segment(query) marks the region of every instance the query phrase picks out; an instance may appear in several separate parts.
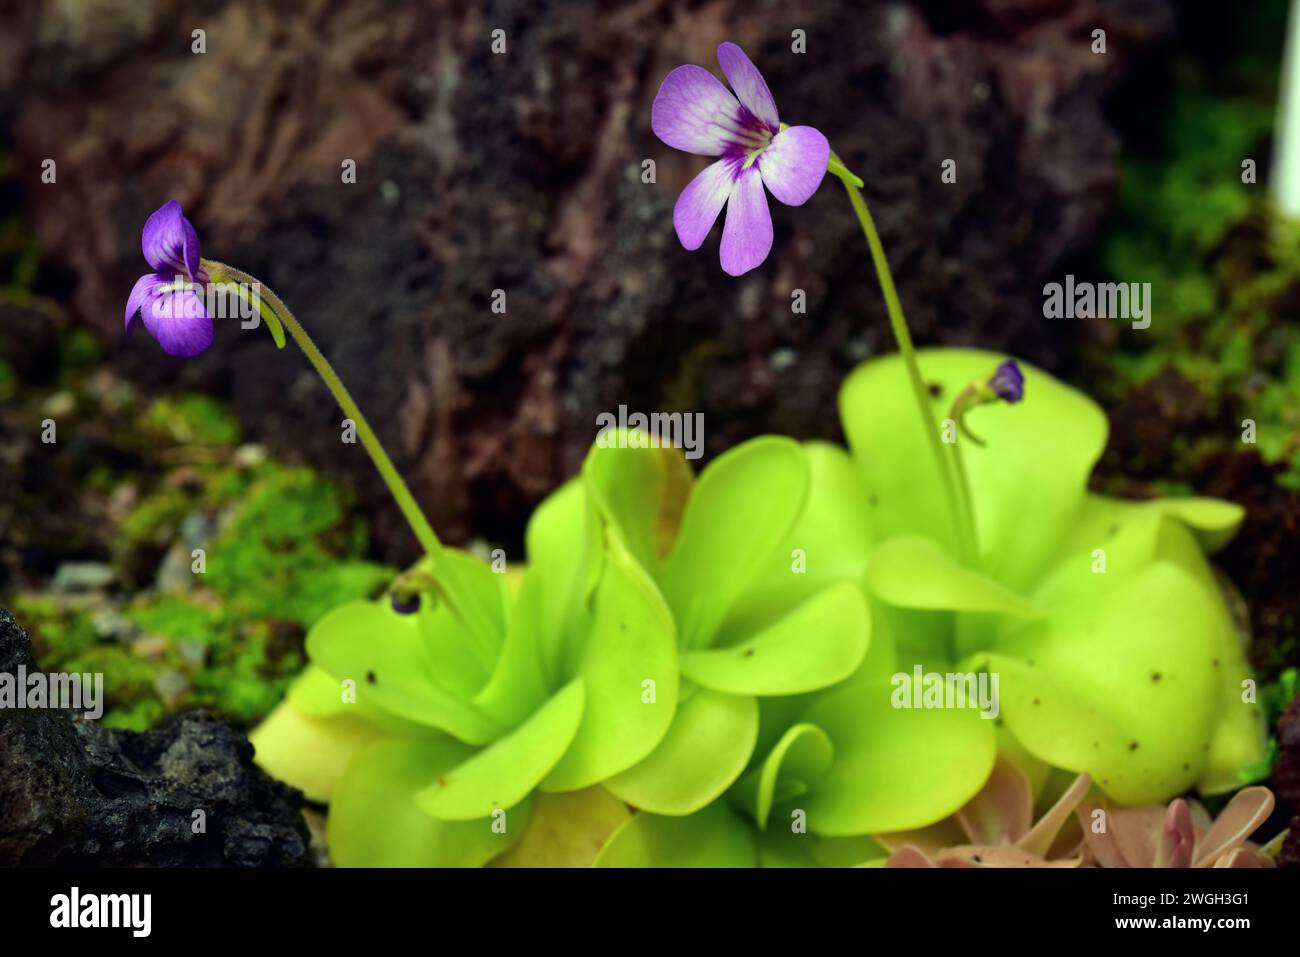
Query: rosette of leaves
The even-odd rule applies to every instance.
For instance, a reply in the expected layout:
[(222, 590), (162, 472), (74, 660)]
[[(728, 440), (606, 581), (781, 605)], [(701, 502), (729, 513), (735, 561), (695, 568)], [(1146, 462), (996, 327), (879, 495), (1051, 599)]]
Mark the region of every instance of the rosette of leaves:
[[(526, 532), (532, 567), (516, 577), (517, 591), (487, 564), (465, 553), (444, 551), (442, 573), (454, 571), (462, 613), (428, 593), (413, 614), (401, 614), (386, 601), (346, 603), (327, 614), (308, 632), (307, 649), (312, 662), (279, 710), (253, 735), (259, 761), (272, 774), (304, 790), (309, 798), (329, 803), (328, 838), (332, 859), (341, 866), (479, 866), (510, 849), (524, 830), (535, 791), (577, 792), (633, 765), (655, 748), (671, 723), (678, 700), (677, 653), (672, 619), (657, 589), (619, 541), (584, 519), (579, 485), (568, 485), (540, 507)], [(654, 687), (653, 704), (645, 703), (644, 687)], [(573, 520), (577, 530), (555, 526)]]
[[(597, 863), (617, 865), (695, 863), (705, 833), (717, 853), (713, 865), (855, 863), (883, 856), (867, 836), (925, 827), (953, 813), (977, 794), (992, 772), (999, 745), (1041, 776), (1051, 767), (1087, 774), (1110, 799), (1123, 804), (1157, 803), (1194, 787), (1209, 795), (1233, 789), (1239, 772), (1263, 754), (1264, 730), (1237, 629), (1206, 555), (1230, 539), (1242, 514), (1233, 504), (1205, 499), (1117, 500), (1089, 493), (1086, 481), (1106, 442), (1106, 417), (1087, 397), (1027, 365), (1023, 402), (980, 409), (978, 425), (985, 444), (961, 443), (979, 545), (977, 563), (962, 564), (938, 477), (932, 471), (922, 422), (908, 392), (903, 363), (895, 357), (865, 363), (846, 380), (839, 406), (852, 453), (820, 442), (806, 446), (812, 477), (807, 505), (779, 550), (799, 548), (808, 556), (805, 575), (769, 567), (736, 602), (739, 629), (839, 582), (854, 582), (869, 597), (872, 617), (871, 651), (851, 678), (819, 693), (764, 701), (757, 755), (728, 797), (687, 818), (637, 814), (616, 832)], [(927, 673), (985, 672), (998, 675), (1000, 716), (990, 721), (973, 709), (896, 707), (910, 700), (915, 666)], [(996, 366), (1001, 357), (976, 351), (923, 350), (920, 365), (934, 398), (936, 422), (961, 389)]]
[(666, 447), (638, 447), (637, 436), (623, 434), (619, 441), (596, 445), (583, 466), (584, 487), (590, 507), (654, 580), (672, 614), (676, 627), (682, 686), (677, 714), (662, 742), (643, 761), (603, 782), (609, 791), (641, 811), (680, 817), (698, 811), (727, 790), (750, 762), (758, 736), (760, 702), (798, 696), (838, 684), (859, 669), (870, 644), (870, 618), (864, 594), (852, 580), (829, 580), (787, 602), (765, 602), (761, 618), (748, 613), (745, 598), (763, 578), (774, 574), (801, 575), (804, 557), (784, 544), (811, 504), (813, 470), (805, 449), (791, 439), (769, 436), (747, 441), (717, 458), (695, 478), (679, 450)]
[(650, 446), (639, 433), (618, 433), (593, 448), (580, 475), (542, 503), (527, 530), (528, 568), (517, 575), (516, 594), (486, 564), (458, 552), (445, 552), (441, 570), (426, 564), (417, 574), (454, 576), (462, 606), (460, 614), (431, 594), (414, 614), (401, 614), (384, 601), (350, 603), (333, 610), (312, 628), (306, 644), (312, 663), (281, 709), (253, 736), (264, 768), (329, 804), (330, 851), (338, 864), (481, 864), (509, 849), (536, 792), (572, 792), (603, 782), (615, 796), (639, 808), (681, 815), (701, 809), (730, 786), (748, 763), (757, 737), (759, 697), (803, 693), (836, 683), (856, 670), (868, 647), (869, 623), (865, 597), (852, 583), (836, 582), (741, 634), (721, 627), (736, 600), (760, 574), (803, 510), (812, 477), (804, 450), (789, 439), (756, 439), (722, 456), (695, 479), (680, 451)]

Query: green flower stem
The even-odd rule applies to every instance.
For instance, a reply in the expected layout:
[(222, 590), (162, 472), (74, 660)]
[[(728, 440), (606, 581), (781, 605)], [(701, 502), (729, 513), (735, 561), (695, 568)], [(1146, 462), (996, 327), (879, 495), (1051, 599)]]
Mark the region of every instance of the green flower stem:
[(962, 509), (963, 520), (969, 532), (971, 552), (970, 559), (973, 567), (978, 567), (980, 563), (977, 534), (974, 524), (974, 515), (969, 482), (958, 440), (950, 443), (950, 454), (960, 498), (959, 503)]
[(832, 151), (827, 170), (842, 181), (868, 243), (884, 298), (893, 333), (907, 370), (909, 380), (944, 491), (961, 554), (968, 564), (973, 563), (978, 556), (972, 515), (964, 505), (970, 498), (960, 460), (944, 457), (943, 446), (927, 398), (927, 390), (918, 365), (914, 347), (879, 234), (861, 192), (862, 181), (848, 170)]
[[(306, 331), (276, 294), (257, 279), (229, 265), (204, 259), (203, 264), (214, 284), (228, 280), (239, 284), (239, 295), (249, 302), (247, 287), (256, 286), (260, 292), (257, 301), (274, 335), (281, 323), (301, 349), (334, 397), (345, 416), (353, 421), (361, 442), (425, 552), (436, 564), (443, 551), (443, 546), (366, 419), (340, 378)], [(278, 346), (283, 347), (284, 338), (282, 330), (276, 338)]]

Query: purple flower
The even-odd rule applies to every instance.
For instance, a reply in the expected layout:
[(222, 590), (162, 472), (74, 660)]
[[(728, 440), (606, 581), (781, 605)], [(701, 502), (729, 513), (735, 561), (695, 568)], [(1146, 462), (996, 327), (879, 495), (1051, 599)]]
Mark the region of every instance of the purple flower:
[(764, 78), (738, 45), (726, 41), (717, 48), (718, 62), (735, 92), (735, 96), (702, 66), (684, 65), (668, 73), (652, 105), (652, 129), (667, 146), (695, 154), (722, 157), (694, 178), (679, 195), (674, 211), (674, 225), (681, 244), (690, 251), (700, 247), (722, 209), (727, 204), (720, 254), (722, 269), (736, 277), (762, 264), (772, 247), (773, 229), (763, 185), (780, 201), (793, 207), (804, 204), (818, 188), (827, 170), (829, 143), (823, 134), (810, 126), (781, 127), (776, 106)]
[(988, 388), (998, 397), (1010, 403), (1014, 403), (1022, 400), (1024, 383), (1023, 374), (1014, 360), (1008, 360), (1000, 364), (994, 374), (988, 381)]
[(210, 347), (214, 337), (213, 321), (208, 316), (201, 291), (208, 279), (201, 269), (199, 240), (195, 229), (183, 214), (179, 202), (171, 200), (154, 212), (145, 223), (142, 234), (143, 255), (154, 271), (139, 278), (130, 292), (125, 309), (125, 326), (127, 334), (131, 333), (135, 314), (139, 312), (147, 329), (167, 353), (181, 357), (193, 357)]

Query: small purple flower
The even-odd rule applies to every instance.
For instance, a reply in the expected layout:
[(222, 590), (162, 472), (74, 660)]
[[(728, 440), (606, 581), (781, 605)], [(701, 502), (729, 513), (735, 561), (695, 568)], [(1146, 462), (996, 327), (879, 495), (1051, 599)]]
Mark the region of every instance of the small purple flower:
[(993, 375), (988, 381), (988, 388), (998, 397), (1010, 403), (1019, 402), (1023, 397), (1024, 380), (1022, 372), (1014, 360), (1008, 360), (1000, 364)]
[(142, 249), (145, 258), (154, 270), (138, 279), (129, 295), (125, 312), (126, 333), (131, 334), (135, 314), (139, 312), (147, 329), (167, 353), (180, 357), (193, 357), (205, 351), (212, 343), (214, 336), (213, 322), (208, 316), (201, 291), (208, 279), (201, 269), (200, 248), (197, 232), (183, 214), (179, 201), (171, 200), (154, 212), (145, 223), (142, 234)]
[(775, 102), (761, 74), (738, 45), (725, 41), (717, 49), (718, 62), (735, 92), (735, 96), (705, 68), (686, 64), (669, 72), (652, 105), (652, 130), (668, 146), (699, 155), (722, 157), (695, 177), (680, 194), (674, 210), (674, 225), (681, 244), (688, 250), (699, 249), (722, 209), (727, 204), (720, 254), (722, 269), (736, 277), (760, 265), (770, 253), (774, 232), (763, 185), (781, 202), (795, 207), (804, 204), (818, 188), (827, 170), (830, 146), (824, 134), (809, 126), (781, 127)]

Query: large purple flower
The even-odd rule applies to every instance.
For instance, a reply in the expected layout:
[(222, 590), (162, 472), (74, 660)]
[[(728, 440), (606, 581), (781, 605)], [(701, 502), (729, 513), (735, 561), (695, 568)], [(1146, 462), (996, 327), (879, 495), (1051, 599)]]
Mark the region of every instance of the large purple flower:
[(145, 223), (142, 234), (143, 255), (155, 271), (138, 278), (128, 297), (125, 313), (126, 334), (131, 334), (135, 314), (139, 312), (147, 329), (167, 353), (181, 357), (191, 357), (200, 354), (210, 346), (214, 337), (213, 323), (207, 312), (202, 294), (208, 278), (201, 269), (199, 240), (195, 229), (185, 217), (178, 201), (171, 200), (154, 212)]
[(722, 157), (693, 179), (679, 196), (674, 211), (674, 224), (681, 244), (690, 251), (700, 247), (724, 205), (728, 205), (720, 251), (722, 269), (736, 277), (763, 263), (772, 246), (773, 229), (763, 185), (780, 201), (793, 207), (804, 204), (818, 188), (827, 170), (829, 144), (824, 134), (809, 126), (781, 127), (775, 102), (761, 74), (738, 45), (725, 41), (717, 49), (718, 62), (735, 92), (735, 96), (706, 69), (693, 65), (678, 66), (665, 79), (652, 105), (652, 129), (668, 146), (699, 155)]

